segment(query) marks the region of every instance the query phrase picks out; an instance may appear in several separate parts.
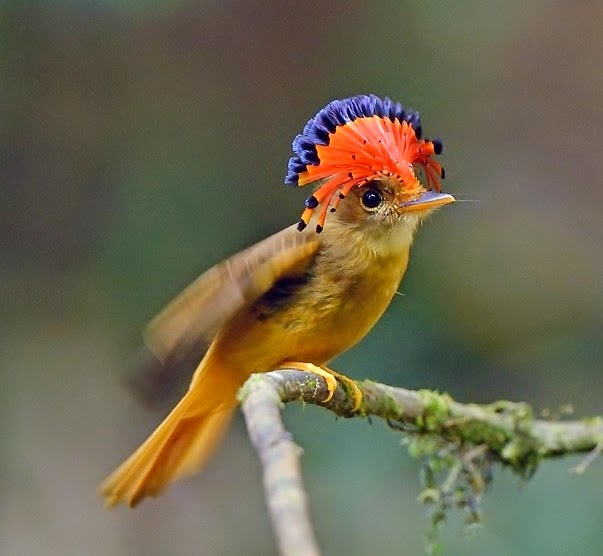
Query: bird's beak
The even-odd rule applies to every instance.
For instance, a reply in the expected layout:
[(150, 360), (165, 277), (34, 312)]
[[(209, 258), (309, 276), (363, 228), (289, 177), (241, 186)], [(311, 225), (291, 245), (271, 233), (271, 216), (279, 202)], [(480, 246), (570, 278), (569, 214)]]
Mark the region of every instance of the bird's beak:
[(418, 198), (412, 201), (406, 202), (401, 204), (400, 207), (403, 212), (418, 211), (422, 211), (430, 209), (454, 202), (455, 200), (453, 196), (449, 194), (432, 191), (426, 191)]

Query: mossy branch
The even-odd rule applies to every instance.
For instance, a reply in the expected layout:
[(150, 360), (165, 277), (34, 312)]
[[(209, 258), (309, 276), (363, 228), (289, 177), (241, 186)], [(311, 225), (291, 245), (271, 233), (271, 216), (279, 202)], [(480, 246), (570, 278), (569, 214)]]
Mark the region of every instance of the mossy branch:
[[(426, 390), (413, 391), (368, 381), (356, 383), (364, 394), (360, 412), (352, 413), (354, 401), (341, 384), (327, 403), (327, 389), (324, 379), (313, 374), (284, 369), (262, 374), (252, 375), (241, 389), (239, 397), (251, 439), (262, 461), (266, 496), (281, 554), (286, 555), (308, 555), (319, 554), (308, 513), (299, 462), (299, 450), (284, 427), (280, 415), (281, 404), (297, 401), (319, 405), (342, 417), (382, 417), (392, 426), (405, 432), (415, 443), (411, 445), (415, 454), (432, 456), (445, 464), (429, 466), (430, 473), (446, 468), (449, 472), (442, 486), (434, 489), (429, 481), (422, 497), (427, 502), (437, 501), (445, 508), (445, 497), (453, 488), (462, 472), (467, 474), (470, 494), (465, 490), (460, 504), (457, 491), (456, 505), (468, 506), (474, 516), (472, 501), (483, 490), (485, 482), (483, 470), (494, 462), (507, 466), (524, 477), (531, 475), (543, 459), (582, 453), (588, 454), (582, 463), (574, 468), (574, 472), (582, 472), (601, 453), (603, 446), (603, 419), (597, 416), (576, 421), (559, 421), (536, 419), (528, 404), (503, 401), (485, 405), (458, 403), (448, 395)], [(422, 439), (429, 439), (423, 444), (416, 444)]]

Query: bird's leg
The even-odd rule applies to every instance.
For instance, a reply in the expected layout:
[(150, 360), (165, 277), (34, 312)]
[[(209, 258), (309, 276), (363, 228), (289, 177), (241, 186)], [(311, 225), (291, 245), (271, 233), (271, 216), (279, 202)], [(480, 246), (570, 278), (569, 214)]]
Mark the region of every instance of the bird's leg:
[(337, 387), (337, 381), (346, 385), (350, 395), (353, 398), (354, 404), (352, 411), (354, 412), (360, 409), (363, 397), (362, 392), (354, 380), (327, 367), (323, 366), (318, 366), (311, 363), (301, 362), (294, 362), (288, 361), (279, 365), (283, 368), (290, 368), (315, 374), (324, 378), (327, 386), (328, 394), (326, 398), (323, 402), (328, 402), (332, 397)]

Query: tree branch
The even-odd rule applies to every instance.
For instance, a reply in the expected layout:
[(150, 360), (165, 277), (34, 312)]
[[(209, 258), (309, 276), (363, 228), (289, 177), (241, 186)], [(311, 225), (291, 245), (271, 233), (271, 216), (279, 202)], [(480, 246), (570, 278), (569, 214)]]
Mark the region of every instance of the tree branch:
[[(414, 438), (434, 438), (445, 445), (455, 447), (461, 456), (452, 463), (442, 493), (450, 491), (463, 469), (470, 475), (473, 492), (482, 492), (484, 482), (476, 469), (475, 458), (487, 458), (488, 465), (494, 461), (510, 467), (523, 476), (530, 476), (542, 459), (581, 453), (588, 453), (582, 464), (573, 469), (580, 473), (601, 453), (603, 445), (603, 418), (595, 417), (574, 421), (550, 421), (534, 419), (532, 409), (527, 404), (501, 401), (485, 405), (458, 403), (448, 395), (426, 390), (413, 391), (368, 381), (357, 382), (363, 394), (363, 402), (359, 413), (352, 413), (354, 400), (340, 384), (329, 402), (323, 402), (327, 396), (326, 382), (321, 377), (300, 371), (284, 369), (251, 376), (241, 390), (239, 397), (251, 440), (262, 461), (266, 496), (281, 555), (314, 555), (319, 553), (308, 514), (299, 461), (299, 450), (284, 427), (280, 415), (281, 404), (296, 401), (319, 405), (342, 417), (378, 416)], [(433, 451), (427, 455), (441, 456)]]

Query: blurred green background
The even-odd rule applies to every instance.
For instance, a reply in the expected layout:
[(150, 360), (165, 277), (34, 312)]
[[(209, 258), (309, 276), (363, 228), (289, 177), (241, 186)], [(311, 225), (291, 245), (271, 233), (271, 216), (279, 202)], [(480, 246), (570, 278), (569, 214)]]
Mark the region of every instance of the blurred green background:
[[(142, 441), (162, 417), (139, 406), (121, 385), (145, 321), (195, 276), (222, 258), (297, 220), (307, 193), (282, 186), (292, 138), (315, 112), (332, 98), (367, 92), (387, 95), (421, 111), (426, 134), (444, 138), (445, 190), (468, 202), (444, 207), (419, 233), (407, 276), (389, 311), (363, 343), (332, 365), (347, 374), (405, 386), (443, 389), (462, 401), (524, 400), (541, 409), (572, 403), (578, 416), (603, 413), (603, 186), (602, 2), (526, 1), (293, 2), (128, 0), (15, 1), (1, 4), (0, 131), (0, 311), (0, 423), (3, 430), (0, 465), (0, 554), (273, 554), (275, 550), (261, 489), (260, 470), (239, 417), (219, 454), (203, 474), (174, 486), (162, 497), (135, 510), (105, 511), (95, 493), (97, 483)], [(287, 407), (288, 425), (305, 452), (303, 463), (317, 534), (326, 554), (422, 554), (427, 511), (417, 503), (419, 466), (399, 444), (400, 437), (379, 422), (342, 421), (317, 408)], [(468, 538), (456, 516), (441, 535), (448, 555), (595, 554), (603, 552), (603, 463), (597, 461), (584, 477), (567, 473), (578, 458), (546, 463), (527, 485), (500, 469), (484, 502), (485, 527)]]

